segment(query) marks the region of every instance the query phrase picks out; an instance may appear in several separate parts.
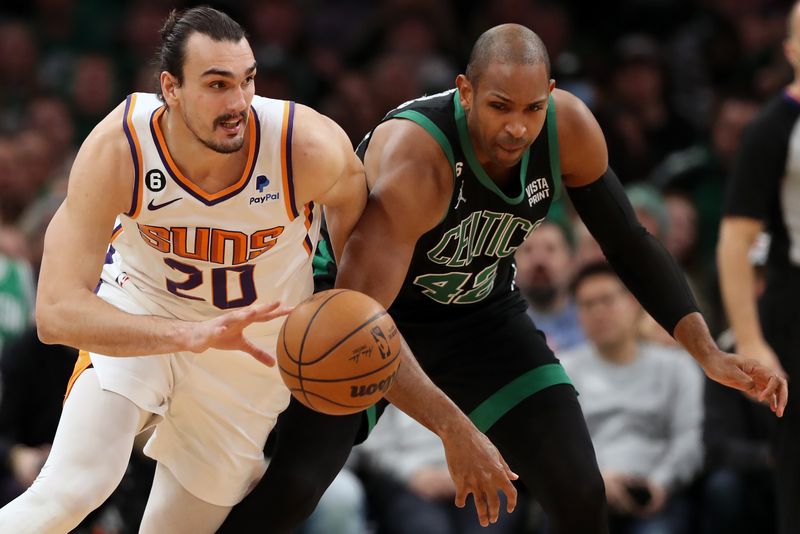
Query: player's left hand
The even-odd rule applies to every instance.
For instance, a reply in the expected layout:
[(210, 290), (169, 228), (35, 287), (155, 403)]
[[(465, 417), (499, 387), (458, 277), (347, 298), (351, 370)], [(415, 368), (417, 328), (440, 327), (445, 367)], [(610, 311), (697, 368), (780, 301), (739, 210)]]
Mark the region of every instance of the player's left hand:
[(768, 403), (771, 409), (778, 417), (782, 417), (788, 400), (788, 387), (787, 380), (781, 370), (766, 366), (753, 359), (734, 354), (718, 351), (704, 360), (703, 369), (710, 378), (724, 385), (740, 390), (761, 402)]
[(506, 495), (506, 510), (510, 514), (516, 506), (517, 492), (511, 481), (519, 478), (509, 467), (499, 452), (485, 435), (472, 426), (460, 432), (456, 431), (442, 438), (448, 466), (451, 476), (456, 487), (455, 505), (462, 509), (465, 505), (468, 494), (472, 493), (480, 524), (485, 527), (496, 522), (499, 516), (501, 502), (498, 494), (499, 490)]

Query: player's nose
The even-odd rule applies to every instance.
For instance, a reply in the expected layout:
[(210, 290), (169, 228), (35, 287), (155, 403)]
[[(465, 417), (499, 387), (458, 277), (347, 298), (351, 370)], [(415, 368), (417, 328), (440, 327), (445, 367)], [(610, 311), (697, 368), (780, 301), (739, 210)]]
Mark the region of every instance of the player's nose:
[(227, 102), (228, 106), (228, 113), (237, 115), (241, 114), (245, 112), (247, 108), (247, 101), (245, 92), (243, 88), (239, 88), (234, 91), (230, 92), (232, 93), (230, 100)]
[(526, 128), (524, 124), (520, 121), (510, 121), (505, 124), (505, 129), (509, 136), (510, 136), (516, 141), (521, 140), (524, 136), (526, 132)]

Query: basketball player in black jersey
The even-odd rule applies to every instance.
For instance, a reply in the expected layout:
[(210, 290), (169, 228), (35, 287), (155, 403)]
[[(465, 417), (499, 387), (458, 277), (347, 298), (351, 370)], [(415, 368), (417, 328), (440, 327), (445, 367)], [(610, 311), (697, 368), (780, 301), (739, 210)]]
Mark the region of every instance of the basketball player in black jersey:
[[(559, 363), (525, 312), (524, 302), (513, 282), (513, 252), (544, 218), (564, 183), (578, 212), (625, 283), (653, 317), (691, 353), (711, 378), (766, 400), (780, 416), (787, 397), (787, 383), (776, 370), (740, 356), (721, 352), (715, 345), (680, 270), (665, 249), (641, 227), (608, 161), (604, 136), (590, 111), (573, 95), (554, 88), (547, 53), (539, 37), (519, 25), (502, 25), (485, 32), (475, 44), (465, 76), (458, 76), (455, 90), (414, 100), (392, 111), (362, 142), (357, 151), (365, 165), (370, 196), (366, 210), (346, 244), (335, 285), (363, 291), (385, 304), (423, 369), (492, 441), (547, 511), (553, 533), (607, 533), (603, 483), (574, 389)], [(295, 448), (308, 433), (319, 435), (327, 450), (350, 447), (360, 427), (359, 416), (326, 419), (295, 404), (282, 416), (275, 455), (261, 486), (239, 506), (261, 509), (281, 503), (286, 514), (298, 508), (281, 485), (300, 472), (313, 481), (305, 491), (313, 502), (340, 466), (320, 461), (312, 474), (303, 462), (316, 455)], [(318, 250), (319, 284), (335, 271), (324, 244)], [(229, 527), (234, 525), (239, 511), (234, 510)]]

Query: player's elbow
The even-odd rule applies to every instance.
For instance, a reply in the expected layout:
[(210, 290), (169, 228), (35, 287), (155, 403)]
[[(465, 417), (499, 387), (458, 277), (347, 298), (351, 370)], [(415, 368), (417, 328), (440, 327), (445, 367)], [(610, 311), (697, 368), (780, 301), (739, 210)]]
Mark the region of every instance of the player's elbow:
[(63, 343), (62, 335), (58, 326), (52, 304), (37, 303), (35, 318), (38, 338), (43, 343), (49, 345)]

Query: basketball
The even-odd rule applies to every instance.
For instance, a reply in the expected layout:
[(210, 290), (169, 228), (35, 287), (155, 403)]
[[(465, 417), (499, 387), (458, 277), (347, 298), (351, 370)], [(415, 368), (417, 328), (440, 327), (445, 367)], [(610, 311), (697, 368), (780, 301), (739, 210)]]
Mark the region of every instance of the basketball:
[(341, 289), (334, 289), (317, 293), (299, 305), (288, 315), (279, 334), (277, 345), (277, 360), (282, 379), (296, 399), (315, 411), (331, 415), (346, 415), (361, 411), (373, 405), (385, 395), (395, 378), (400, 362), (400, 334), (393, 320), (378, 302), (359, 292)]

